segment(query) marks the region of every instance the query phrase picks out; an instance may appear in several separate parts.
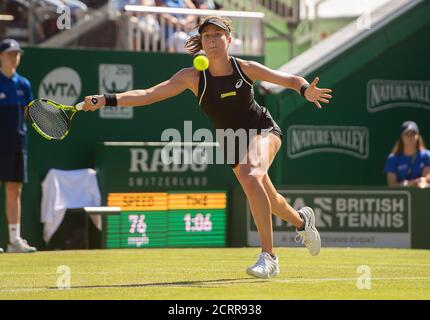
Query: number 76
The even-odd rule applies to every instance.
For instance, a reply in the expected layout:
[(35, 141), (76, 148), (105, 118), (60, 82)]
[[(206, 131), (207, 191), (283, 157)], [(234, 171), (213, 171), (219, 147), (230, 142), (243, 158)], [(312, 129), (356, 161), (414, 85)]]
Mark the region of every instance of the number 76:
[(135, 233), (137, 228), (137, 232), (141, 234), (144, 234), (146, 231), (147, 225), (144, 221), (145, 217), (145, 215), (129, 215), (129, 220), (131, 223), (129, 233)]

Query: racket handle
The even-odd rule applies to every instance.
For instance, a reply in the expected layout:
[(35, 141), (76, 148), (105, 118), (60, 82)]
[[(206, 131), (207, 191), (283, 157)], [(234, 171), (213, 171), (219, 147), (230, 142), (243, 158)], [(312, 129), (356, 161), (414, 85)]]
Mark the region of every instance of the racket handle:
[(75, 105), (77, 111), (81, 111), (83, 106), (85, 102), (83, 101)]
[[(82, 108), (85, 103), (84, 101), (81, 102), (75, 105), (77, 111), (80, 111), (84, 108)], [(98, 103), (98, 99), (94, 97), (91, 99), (91, 103), (94, 105), (96, 105)]]

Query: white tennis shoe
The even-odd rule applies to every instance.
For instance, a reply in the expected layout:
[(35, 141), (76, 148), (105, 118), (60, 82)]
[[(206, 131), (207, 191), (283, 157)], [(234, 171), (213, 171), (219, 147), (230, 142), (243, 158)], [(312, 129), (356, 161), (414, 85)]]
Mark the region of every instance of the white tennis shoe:
[(0, 254), (3, 253), (4, 253), (4, 251), (1, 247), (0, 249)]
[(259, 278), (263, 278), (265, 279), (275, 277), (280, 273), (279, 268), (278, 257), (272, 258), (272, 256), (266, 252), (262, 252), (259, 257), (256, 263), (252, 266), (247, 268), (246, 272), (250, 275)]
[(304, 230), (300, 231), (296, 229), (297, 233), (298, 233), (295, 238), (295, 241), (304, 244), (308, 249), (311, 255), (315, 256), (319, 254), (321, 247), (321, 241), (319, 233), (315, 226), (315, 216), (312, 208), (308, 207), (304, 207), (298, 211), (304, 216), (305, 220), (305, 226)]
[(27, 241), (21, 238), (19, 238), (13, 243), (8, 245), (7, 252), (10, 253), (33, 253), (37, 251), (35, 247), (32, 247), (28, 245)]

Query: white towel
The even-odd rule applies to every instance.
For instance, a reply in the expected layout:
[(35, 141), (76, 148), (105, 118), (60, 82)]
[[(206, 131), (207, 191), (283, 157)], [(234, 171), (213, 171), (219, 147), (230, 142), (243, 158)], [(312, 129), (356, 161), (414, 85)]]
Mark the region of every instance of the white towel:
[(101, 202), (101, 196), (96, 177), (96, 171), (92, 169), (71, 170), (67, 171), (55, 169), (50, 169), (42, 184), (41, 218), (41, 222), (44, 223), (43, 240), (48, 244), (52, 236), (58, 228), (63, 220), (65, 213), (67, 209), (79, 208), (89, 206), (100, 206)]

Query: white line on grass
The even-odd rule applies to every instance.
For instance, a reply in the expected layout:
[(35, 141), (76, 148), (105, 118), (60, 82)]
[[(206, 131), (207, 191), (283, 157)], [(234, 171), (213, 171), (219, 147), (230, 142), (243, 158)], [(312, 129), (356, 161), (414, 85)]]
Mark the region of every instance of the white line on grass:
[[(357, 277), (353, 278), (330, 278), (298, 279), (274, 279), (270, 280), (273, 282), (286, 283), (292, 283), (315, 282), (336, 281), (357, 281)], [(426, 280), (430, 279), (430, 277), (370, 277), (370, 280), (375, 281), (387, 281), (408, 280)]]
[[(357, 281), (357, 278), (308, 278), (306, 279), (263, 279), (267, 282), (284, 283), (301, 283), (324, 282), (335, 281), (340, 282), (344, 281), (346, 282), (353, 281)], [(46, 291), (52, 291), (57, 290), (62, 291), (65, 289), (45, 288), (7, 288), (5, 289), (0, 289), (0, 293), (16, 293), (23, 292)], [(372, 277), (371, 280), (374, 281), (387, 281), (410, 280), (430, 280), (430, 277)], [(147, 283), (142, 285), (142, 287), (146, 286), (157, 287), (161, 287), (174, 286), (179, 287), (183, 286), (192, 287), (195, 285), (191, 284), (174, 284), (170, 283), (154, 285)], [(74, 288), (73, 286), (69, 289), (65, 290), (78, 289), (106, 289), (113, 288), (109, 285), (96, 285), (98, 286), (78, 287)], [(112, 289), (120, 288), (124, 289), (128, 287), (128, 284), (123, 284), (123, 286), (119, 285)], [(217, 283), (223, 283), (223, 280), (217, 281), (212, 280), (210, 284), (213, 285)], [(247, 280), (242, 283), (245, 283), (250, 280), (257, 280), (254, 278), (241, 279), (241, 280)], [(229, 285), (237, 283), (238, 284), (242, 284), (239, 281), (235, 282), (228, 281)], [(204, 285), (205, 281), (198, 281), (198, 286)], [(137, 284), (136, 286), (129, 287), (135, 289), (139, 287)]]

